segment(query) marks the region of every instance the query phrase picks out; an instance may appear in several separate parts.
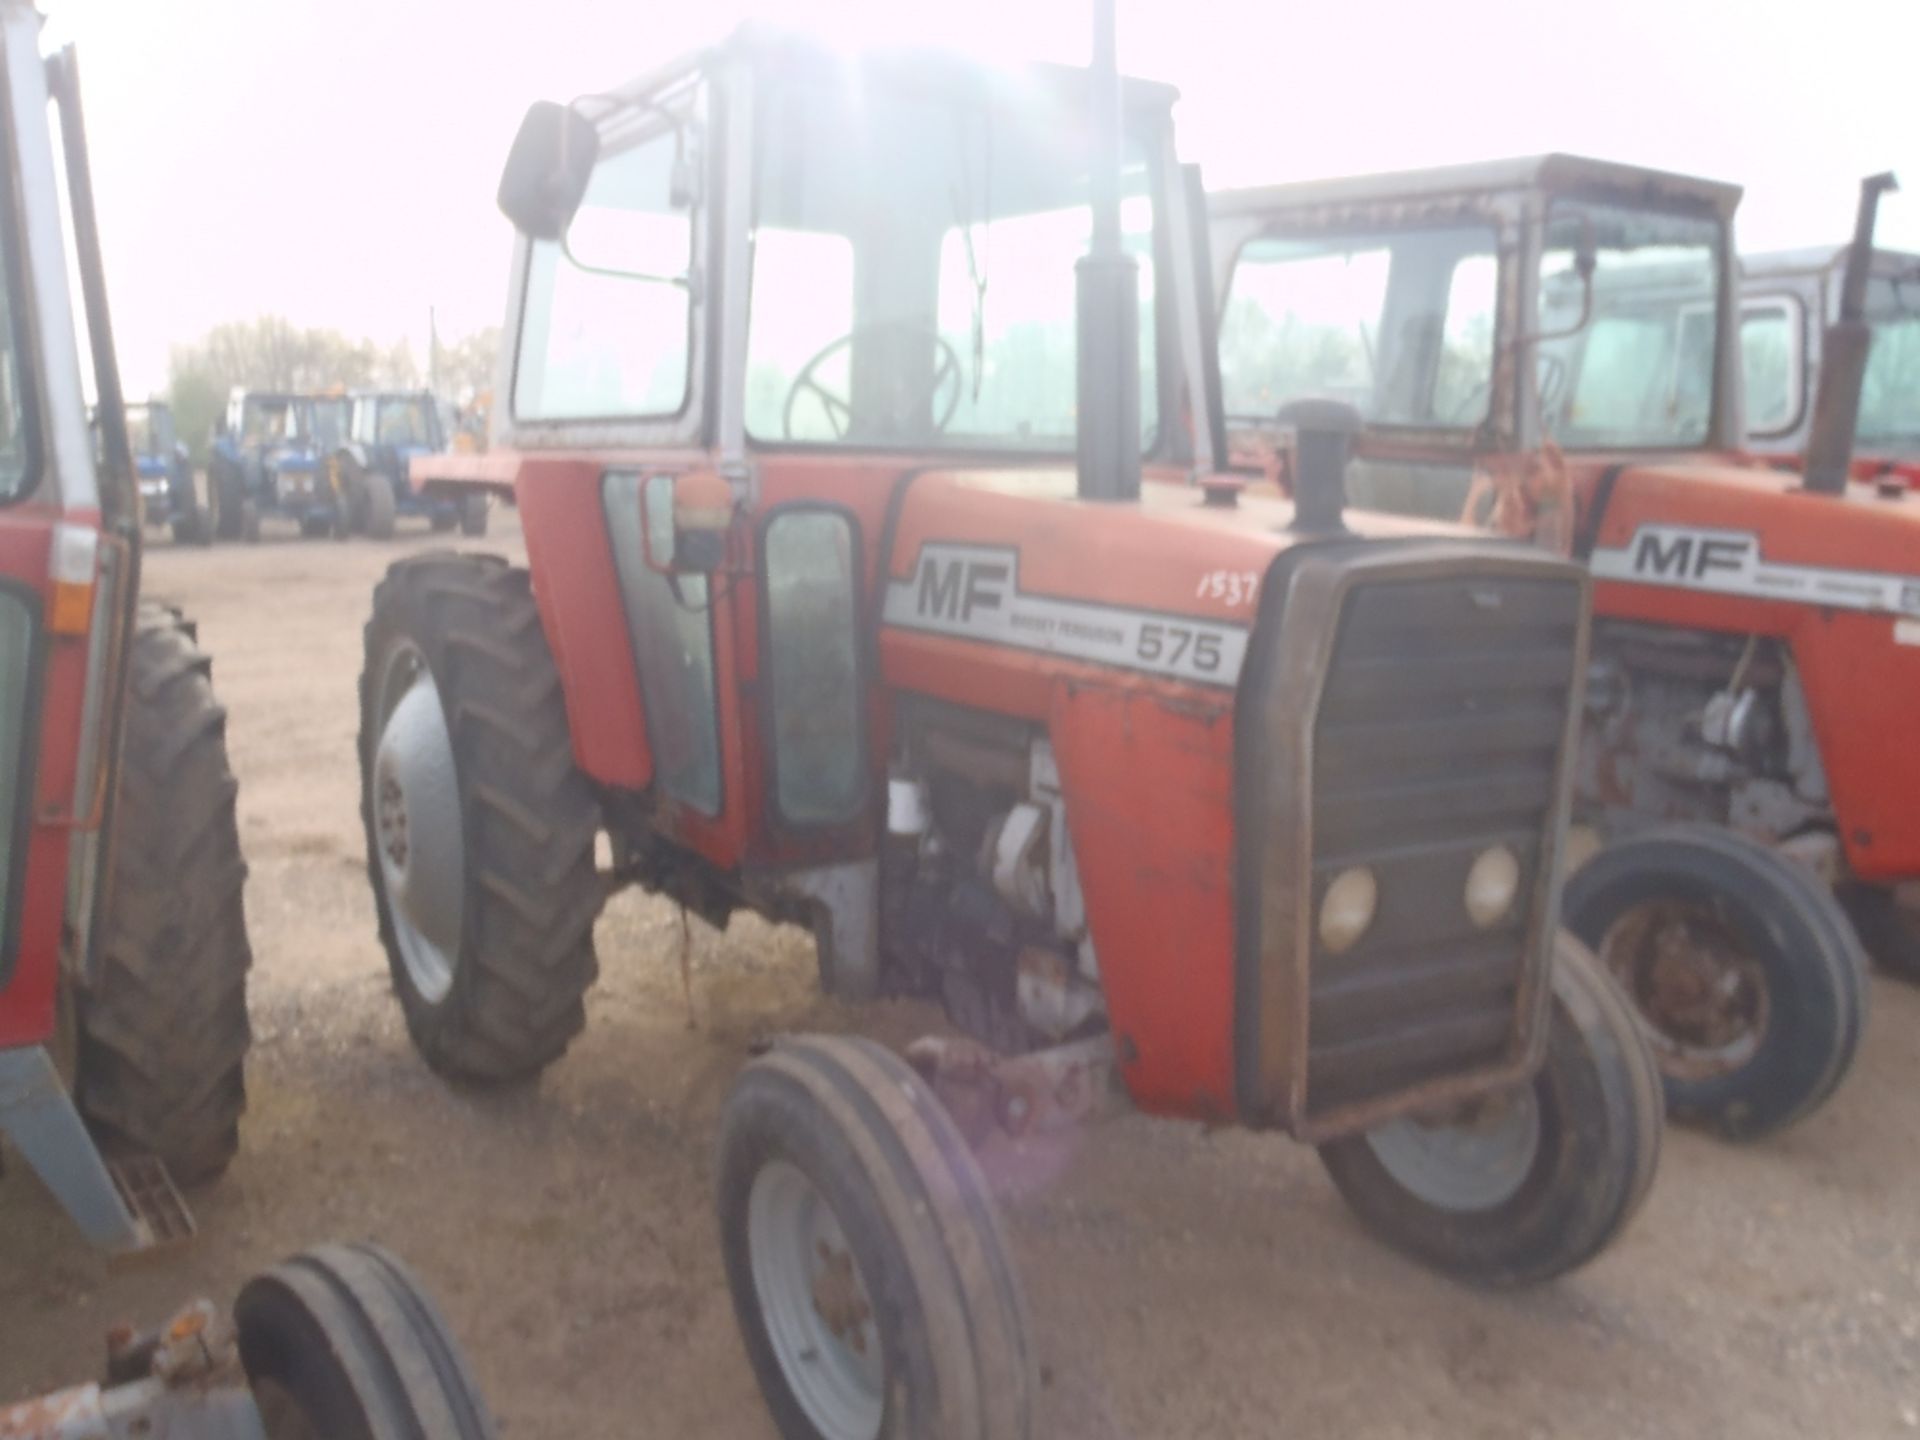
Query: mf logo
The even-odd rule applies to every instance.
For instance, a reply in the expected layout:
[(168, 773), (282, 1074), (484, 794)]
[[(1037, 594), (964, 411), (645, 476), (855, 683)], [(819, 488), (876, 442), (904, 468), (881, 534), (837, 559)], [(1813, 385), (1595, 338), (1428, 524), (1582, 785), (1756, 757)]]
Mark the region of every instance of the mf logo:
[(1631, 566), (1636, 575), (1664, 577), (1675, 580), (1702, 580), (1718, 572), (1743, 573), (1757, 552), (1755, 537), (1721, 533), (1690, 532), (1663, 528), (1646, 528), (1638, 534), (1632, 551)]
[(922, 554), (917, 580), (915, 609), (919, 616), (969, 623), (977, 612), (1004, 610), (1012, 576), (1011, 561), (987, 557)]

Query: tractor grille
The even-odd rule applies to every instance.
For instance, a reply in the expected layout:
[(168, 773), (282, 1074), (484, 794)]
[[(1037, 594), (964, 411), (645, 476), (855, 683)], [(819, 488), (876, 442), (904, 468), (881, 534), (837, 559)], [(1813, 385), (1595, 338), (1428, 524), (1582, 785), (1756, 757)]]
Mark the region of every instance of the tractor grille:
[[(1572, 578), (1502, 574), (1387, 580), (1357, 586), (1346, 598), (1313, 734), (1311, 904), (1306, 1110), (1310, 1117), (1500, 1063), (1511, 1056), (1520, 1031), (1516, 1009), (1521, 977), (1535, 957), (1542, 929), (1539, 869), (1558, 816), (1558, 775), (1580, 637), (1583, 597)], [(1319, 935), (1320, 902), (1336, 876), (1359, 865), (1377, 877), (1377, 906), (1372, 924), (1349, 950), (1330, 954)], [(1482, 928), (1468, 915), (1466, 879), (1477, 856), (1504, 845), (1520, 863), (1518, 895), (1505, 916)]]

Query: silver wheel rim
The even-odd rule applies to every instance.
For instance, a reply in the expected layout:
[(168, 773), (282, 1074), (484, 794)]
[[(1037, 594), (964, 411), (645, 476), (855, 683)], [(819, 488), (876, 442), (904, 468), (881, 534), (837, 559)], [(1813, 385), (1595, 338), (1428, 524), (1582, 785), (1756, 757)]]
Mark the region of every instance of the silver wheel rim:
[(422, 654), (405, 642), (391, 653), (380, 685), (380, 714), (384, 717), (373, 763), (371, 808), (384, 898), (408, 979), (424, 1001), (436, 1005), (450, 993), (461, 945), (465, 893), (463, 825), (452, 743), (439, 693)]
[(1394, 1181), (1425, 1204), (1452, 1214), (1492, 1210), (1517, 1194), (1532, 1170), (1541, 1144), (1540, 1109), (1533, 1087), (1529, 1084), (1438, 1118), (1406, 1117), (1367, 1132), (1368, 1145)]
[(883, 1419), (886, 1375), (877, 1320), (866, 1283), (832, 1208), (805, 1174), (785, 1160), (766, 1163), (754, 1179), (748, 1205), (748, 1246), (755, 1292), (769, 1341), (789, 1386), (809, 1421), (828, 1440), (877, 1440)]

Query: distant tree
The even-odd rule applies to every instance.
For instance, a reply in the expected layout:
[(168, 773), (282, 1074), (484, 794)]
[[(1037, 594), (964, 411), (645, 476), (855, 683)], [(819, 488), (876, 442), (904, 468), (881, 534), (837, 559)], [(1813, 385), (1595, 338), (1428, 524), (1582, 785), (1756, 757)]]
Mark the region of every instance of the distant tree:
[(437, 360), (437, 384), (442, 396), (459, 403), (466, 403), (492, 387), (495, 376), (495, 366), (501, 339), (499, 326), (484, 328), (454, 341), (439, 343)]

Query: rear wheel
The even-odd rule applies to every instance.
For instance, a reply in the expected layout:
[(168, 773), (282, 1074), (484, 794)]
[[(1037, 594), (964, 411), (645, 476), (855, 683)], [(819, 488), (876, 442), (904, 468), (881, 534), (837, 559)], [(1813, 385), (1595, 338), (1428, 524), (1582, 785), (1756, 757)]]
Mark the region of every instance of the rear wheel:
[(1713, 1126), (1732, 1139), (1756, 1138), (1796, 1122), (1828, 1099), (1851, 1066), (1864, 1025), (1867, 996), (1866, 960), (1852, 928), (1830, 891), (1805, 867), (1741, 836), (1709, 827), (1677, 826), (1637, 835), (1610, 845), (1568, 880), (1564, 899), (1565, 923), (1597, 952), (1631, 999), (1654, 1047), (1673, 1115)]
[(1321, 1157), (1337, 1187), (1363, 1223), (1390, 1244), (1436, 1268), (1476, 1283), (1509, 1286), (1547, 1281), (1590, 1260), (1618, 1236), (1637, 1211), (1655, 1173), (1664, 1123), (1658, 1073), (1630, 1009), (1586, 947), (1564, 933), (1556, 938), (1547, 1056), (1533, 1081), (1434, 1116), (1406, 1118), (1321, 1146)]
[(251, 960), (242, 899), (245, 876), (235, 817), (236, 784), (225, 753), (225, 713), (212, 696), (209, 663), (180, 617), (157, 606), (143, 606), (131, 649), (123, 756), (112, 811), (114, 865), (91, 973), (75, 996), (79, 1054), (76, 1096), (82, 1112), (107, 1146), (157, 1154), (182, 1184), (205, 1180), (223, 1171), (238, 1147), (238, 1121), (245, 1107), (244, 1061), (250, 1042), (245, 981)]
[(995, 1207), (968, 1146), (926, 1084), (897, 1057), (864, 1040), (810, 1036), (784, 1041), (745, 1067), (722, 1115), (717, 1196), (723, 1255), (735, 1312), (762, 1391), (785, 1440), (1020, 1440), (1031, 1433), (1034, 1383), (1027, 1313)]
[(359, 477), (364, 497), (364, 532), (370, 539), (390, 540), (396, 532), (397, 504), (392, 484), (384, 474), (376, 471), (363, 471)]
[(564, 698), (525, 573), (491, 557), (436, 554), (394, 564), (378, 588), (365, 638), (360, 747), (363, 817), (380, 931), (411, 1034), (428, 1062), (448, 1075), (507, 1080), (533, 1074), (560, 1055), (584, 1023), (582, 996), (597, 973), (592, 931), (605, 894), (593, 860), (600, 819), (595, 795), (574, 766)]
[(234, 1316), (241, 1358), (269, 1440), (490, 1440), (496, 1431), (464, 1357), (433, 1300), (399, 1261), (379, 1247), (328, 1245), (305, 1252), (250, 1280), (237, 1299)]
[(248, 503), (243, 473), (235, 463), (217, 454), (210, 462), (209, 477), (209, 497), (212, 505), (216, 538), (224, 540), (237, 540), (243, 538), (246, 508)]
[(251, 499), (244, 499), (239, 504), (239, 536), (246, 544), (257, 544), (261, 538), (261, 516), (257, 503)]

